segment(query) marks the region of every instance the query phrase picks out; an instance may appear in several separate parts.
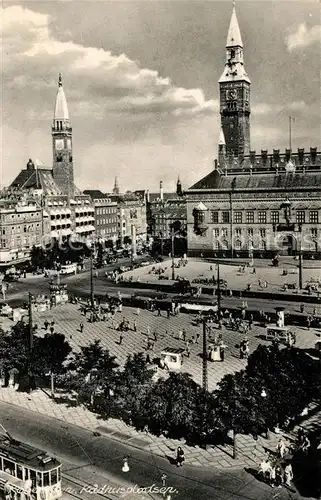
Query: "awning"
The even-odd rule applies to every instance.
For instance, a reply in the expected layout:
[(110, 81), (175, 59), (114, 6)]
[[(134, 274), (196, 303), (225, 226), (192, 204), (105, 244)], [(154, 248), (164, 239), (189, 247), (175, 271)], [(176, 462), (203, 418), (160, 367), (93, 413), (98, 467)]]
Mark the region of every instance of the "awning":
[(54, 206), (58, 206), (58, 202), (54, 201), (53, 204)]
[(71, 198), (70, 203), (71, 205), (76, 204), (76, 201), (72, 199)]
[(63, 202), (61, 201), (60, 200), (58, 204), (60, 205), (58, 206), (63, 206)]
[(51, 237), (54, 238), (59, 238), (59, 236), (58, 232), (54, 231), (51, 231)]

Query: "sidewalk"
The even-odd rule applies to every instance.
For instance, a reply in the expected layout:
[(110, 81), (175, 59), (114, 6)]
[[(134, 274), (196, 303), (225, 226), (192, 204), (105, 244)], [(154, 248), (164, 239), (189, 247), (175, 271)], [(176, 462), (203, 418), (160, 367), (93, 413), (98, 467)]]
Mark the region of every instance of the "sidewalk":
[[(267, 449), (274, 452), (280, 436), (272, 433), (270, 440), (260, 437), (257, 442), (250, 436), (238, 435), (236, 439), (238, 454), (238, 458), (233, 460), (233, 451), (231, 445), (219, 446), (210, 446), (205, 450), (197, 446), (193, 447), (186, 445), (180, 441), (156, 436), (138, 431), (119, 420), (111, 419), (105, 422), (82, 406), (69, 406), (65, 403), (57, 403), (52, 400), (41, 390), (37, 390), (30, 394), (20, 393), (10, 388), (0, 388), (0, 401), (4, 402), (61, 420), (66, 424), (72, 424), (109, 437), (145, 451), (166, 458), (175, 457), (177, 446), (183, 446), (187, 465), (199, 467), (214, 467), (220, 469), (236, 469), (246, 467), (257, 467), (264, 456)], [(287, 442), (294, 440), (299, 427), (310, 430), (316, 426), (320, 426), (321, 408), (288, 434), (283, 435)]]

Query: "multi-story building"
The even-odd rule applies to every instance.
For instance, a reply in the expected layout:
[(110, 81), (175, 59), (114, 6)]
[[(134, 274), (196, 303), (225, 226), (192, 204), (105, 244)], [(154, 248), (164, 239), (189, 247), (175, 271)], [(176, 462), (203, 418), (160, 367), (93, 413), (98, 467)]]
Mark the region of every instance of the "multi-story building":
[(112, 201), (110, 197), (98, 190), (84, 190), (84, 194), (89, 195), (91, 199), (95, 209), (95, 217), (96, 237), (103, 240), (112, 240), (114, 244), (117, 240), (118, 234), (118, 226), (117, 203), (116, 201)]
[(72, 138), (72, 128), (66, 99), (62, 84), (61, 74), (59, 77), (53, 122), (51, 131), (53, 150), (53, 164), (52, 168), (36, 165), (30, 158), (25, 169), (21, 170), (10, 186), (10, 191), (27, 193), (35, 199), (48, 215), (50, 223), (48, 234), (44, 235), (49, 238), (62, 239), (69, 237), (92, 236), (95, 230), (94, 221), (95, 208), (91, 203), (90, 197), (83, 194), (74, 183), (73, 151)]
[(187, 221), (186, 206), (182, 207), (178, 206), (172, 206), (168, 203), (154, 212), (153, 216), (154, 222), (153, 220), (154, 238), (160, 238), (167, 239), (171, 237), (173, 231), (179, 233), (183, 236), (186, 234)]
[(3, 268), (24, 262), (29, 259), (31, 249), (33, 245), (40, 246), (42, 243), (44, 235), (50, 233), (50, 223), (49, 216), (45, 211), (35, 200), (31, 200), (26, 197), (19, 198), (19, 197), (8, 196), (0, 200), (0, 214), (1, 228), (0, 251), (0, 267)]
[(279, 149), (273, 149), (272, 154), (262, 148), (260, 155), (250, 148), (250, 81), (244, 67), (243, 45), (234, 5), (226, 45), (226, 61), (223, 73), (219, 81), (221, 129), (218, 147), (218, 158), (214, 163), (214, 170), (186, 191), (187, 203), (188, 251), (190, 255), (202, 254), (210, 256), (221, 255), (237, 256), (242, 254), (259, 253), (260, 255), (280, 253), (294, 254), (301, 251), (309, 253), (315, 257), (321, 254), (321, 155), (315, 146), (306, 152), (302, 147), (295, 152), (290, 148), (281, 153)]
[(136, 243), (141, 244), (146, 243), (147, 233), (146, 210), (146, 205), (145, 201), (135, 194), (130, 192), (127, 192), (123, 194), (112, 194), (108, 195), (111, 200), (117, 203), (118, 234), (118, 238), (123, 244), (125, 237), (134, 238)]

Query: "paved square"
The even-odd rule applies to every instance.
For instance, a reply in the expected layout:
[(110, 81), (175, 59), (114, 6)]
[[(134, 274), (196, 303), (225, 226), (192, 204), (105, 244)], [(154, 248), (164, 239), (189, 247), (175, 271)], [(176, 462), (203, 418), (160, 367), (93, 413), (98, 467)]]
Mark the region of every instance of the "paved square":
[[(78, 350), (80, 346), (84, 346), (99, 338), (103, 346), (109, 349), (110, 353), (116, 356), (120, 366), (124, 363), (128, 355), (137, 352), (146, 352), (146, 346), (149, 328), (151, 339), (155, 330), (158, 338), (152, 350), (148, 351), (151, 359), (159, 357), (162, 350), (167, 347), (185, 348), (186, 344), (183, 340), (177, 340), (179, 330), (186, 329), (187, 339), (196, 338), (196, 333), (200, 334), (199, 343), (190, 344), (191, 353), (189, 358), (185, 356), (181, 371), (189, 373), (197, 383), (202, 384), (202, 326), (196, 326), (192, 325), (193, 315), (181, 313), (168, 319), (163, 311), (162, 316), (158, 317), (156, 312), (141, 310), (138, 316), (135, 308), (124, 307), (122, 312), (117, 312), (113, 321), (90, 323), (80, 313), (79, 306), (72, 304), (58, 306), (47, 313), (34, 313), (34, 321), (39, 325), (38, 334), (45, 334), (43, 327), (45, 319), (55, 321), (55, 331), (64, 334), (74, 350)], [(218, 333), (222, 333), (224, 342), (227, 346), (224, 362), (208, 362), (208, 387), (210, 391), (215, 389), (216, 385), (225, 374), (235, 372), (244, 368), (247, 360), (240, 359), (238, 346), (244, 334), (223, 328), (223, 330), (218, 330), (214, 325), (208, 341)], [(297, 347), (305, 349), (314, 347), (315, 343), (318, 339), (316, 332), (312, 329), (293, 327), (297, 337)], [(260, 338), (265, 329), (255, 324), (248, 335), (250, 344), (250, 352), (256, 349), (259, 344), (269, 344)], [(122, 334), (123, 342), (119, 345), (120, 333), (114, 328), (123, 318), (127, 318), (131, 329), (135, 320), (137, 325), (137, 333), (131, 330)], [(82, 321), (84, 325), (83, 333), (79, 331), (79, 326)]]

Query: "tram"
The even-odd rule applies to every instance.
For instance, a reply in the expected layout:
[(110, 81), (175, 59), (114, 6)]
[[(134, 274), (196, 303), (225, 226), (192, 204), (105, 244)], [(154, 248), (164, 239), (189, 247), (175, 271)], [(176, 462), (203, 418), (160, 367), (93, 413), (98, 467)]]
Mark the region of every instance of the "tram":
[(0, 496), (6, 500), (54, 500), (58, 499), (62, 496), (61, 483), (61, 464), (56, 458), (52, 457), (42, 450), (16, 440), (8, 433), (0, 435)]

